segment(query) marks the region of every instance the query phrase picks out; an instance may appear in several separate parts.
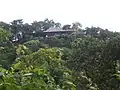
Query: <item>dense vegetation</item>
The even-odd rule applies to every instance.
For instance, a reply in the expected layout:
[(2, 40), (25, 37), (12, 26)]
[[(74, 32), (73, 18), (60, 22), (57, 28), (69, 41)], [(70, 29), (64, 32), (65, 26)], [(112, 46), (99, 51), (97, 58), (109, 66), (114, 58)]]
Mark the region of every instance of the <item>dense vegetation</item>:
[[(34, 21), (32, 24), (24, 23), (22, 19), (12, 21), (11, 23), (0, 22), (0, 90), (120, 90), (120, 52), (120, 32), (114, 32), (104, 29), (97, 27), (87, 27), (84, 29), (80, 28), (83, 26), (78, 22), (76, 22), (71, 25), (67, 25), (61, 26), (60, 22), (55, 22), (52, 20), (46, 19), (43, 21)], [(52, 27), (62, 28), (63, 30), (72, 29), (76, 31), (71, 34), (67, 34), (58, 36), (53, 36), (45, 37), (45, 33), (43, 32)]]

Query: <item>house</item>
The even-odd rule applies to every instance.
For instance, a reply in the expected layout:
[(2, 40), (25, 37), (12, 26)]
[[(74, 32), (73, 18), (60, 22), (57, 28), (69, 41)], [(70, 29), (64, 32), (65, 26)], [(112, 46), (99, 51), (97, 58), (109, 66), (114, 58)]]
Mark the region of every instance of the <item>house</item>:
[(76, 32), (72, 29), (64, 30), (60, 28), (50, 28), (45, 31), (43, 32), (47, 35), (45, 36), (58, 36), (68, 34), (66, 35), (71, 34), (74, 32)]

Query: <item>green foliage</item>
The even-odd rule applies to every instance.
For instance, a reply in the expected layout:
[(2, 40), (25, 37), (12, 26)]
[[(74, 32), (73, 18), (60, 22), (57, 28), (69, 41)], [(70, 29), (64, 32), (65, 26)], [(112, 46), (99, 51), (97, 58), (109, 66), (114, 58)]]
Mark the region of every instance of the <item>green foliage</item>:
[(112, 32), (98, 27), (88, 27), (84, 29), (80, 28), (83, 26), (78, 22), (76, 22), (71, 25), (64, 25), (63, 28), (65, 30), (72, 29), (76, 31), (71, 34), (63, 34), (59, 36), (50, 36), (46, 37), (44, 31), (52, 27), (61, 28), (61, 24), (57, 22), (57, 23), (52, 20), (46, 19), (42, 21), (35, 21), (30, 24), (26, 23), (24, 24), (22, 19), (18, 19), (13, 21), (9, 24), (0, 21), (0, 26), (3, 28), (0, 28), (0, 90), (77, 90), (119, 90), (120, 88), (120, 54), (119, 56), (120, 50), (120, 33), (116, 32)]
[(60, 89), (64, 90), (68, 89), (75, 90), (75, 85), (72, 83), (71, 72), (70, 70), (66, 68), (62, 62), (61, 57), (62, 53), (57, 49), (53, 49), (55, 48), (51, 49), (41, 49), (37, 52), (33, 53), (29, 55), (24, 56), (16, 59), (16, 63), (11, 68), (11, 70), (6, 71), (2, 77), (3, 81), (1, 81), (1, 85), (0, 88), (5, 88), (6, 90), (10, 89), (15, 90), (27, 90), (25, 89), (31, 90), (35, 89), (36, 90), (55, 90)]
[(0, 47), (0, 63), (3, 67), (7, 68), (15, 61), (16, 55), (16, 51), (14, 47), (15, 46), (8, 46), (4, 47)]
[(33, 52), (27, 48), (27, 47), (23, 45), (19, 45), (17, 46), (16, 47), (16, 53), (17, 57), (24, 56), (22, 55), (27, 55)]
[(72, 40), (69, 35), (62, 35), (60, 36), (56, 37), (58, 36), (53, 36), (45, 38), (44, 42), (43, 40), (44, 43), (49, 45), (51, 47), (62, 47), (60, 48), (65, 47), (71, 48), (70, 47), (71, 45), (70, 44)]
[(10, 34), (2, 28), (0, 26), (0, 43), (5, 42), (9, 40)]
[(24, 45), (30, 49), (30, 50), (34, 52), (40, 49), (41, 48), (46, 48), (47, 46), (39, 41), (40, 40), (31, 40), (24, 43)]
[[(88, 87), (86, 86), (91, 85), (90, 82), (92, 82), (92, 84), (95, 88), (97, 86), (98, 89), (103, 90), (110, 90), (112, 87), (115, 90), (118, 88), (119, 84), (112, 75), (116, 72), (116, 60), (119, 60), (119, 56), (118, 54), (120, 49), (119, 48), (119, 38), (115, 38), (110, 40), (105, 41), (97, 39), (97, 38), (90, 37), (87, 37), (83, 38), (79, 38), (72, 43), (72, 53), (70, 58), (66, 61), (68, 67), (72, 70), (73, 70), (74, 76), (76, 77), (75, 81), (77, 85), (77, 87), (84, 86), (83, 88)], [(88, 78), (86, 85), (85, 82), (81, 81), (82, 76), (86, 76), (84, 77)], [(116, 85), (112, 85), (113, 81)], [(90, 79), (91, 81), (88, 80)]]

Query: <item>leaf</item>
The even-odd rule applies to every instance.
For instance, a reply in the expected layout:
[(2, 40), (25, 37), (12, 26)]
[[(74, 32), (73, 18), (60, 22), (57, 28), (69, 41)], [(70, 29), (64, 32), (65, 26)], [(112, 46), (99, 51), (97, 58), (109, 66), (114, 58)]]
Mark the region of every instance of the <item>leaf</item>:
[(26, 74), (22, 75), (24, 76), (32, 76), (34, 74), (32, 73), (28, 73)]

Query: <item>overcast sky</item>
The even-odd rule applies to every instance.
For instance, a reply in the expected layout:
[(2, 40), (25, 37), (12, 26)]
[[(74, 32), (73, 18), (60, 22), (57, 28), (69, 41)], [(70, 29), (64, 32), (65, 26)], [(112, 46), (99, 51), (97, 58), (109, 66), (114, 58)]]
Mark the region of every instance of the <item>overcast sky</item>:
[(22, 19), (26, 22), (32, 23), (31, 22), (36, 20), (38, 20), (36, 21), (43, 20), (46, 18), (53, 19), (54, 21), (59, 22), (63, 24), (70, 24), (73, 22), (77, 21), (81, 23), (84, 27), (88, 26), (89, 27), (94, 26), (98, 26), (104, 29), (106, 28), (113, 31), (119, 31), (120, 33), (120, 0), (0, 0), (0, 21), (10, 22), (11, 21), (17, 19)]

